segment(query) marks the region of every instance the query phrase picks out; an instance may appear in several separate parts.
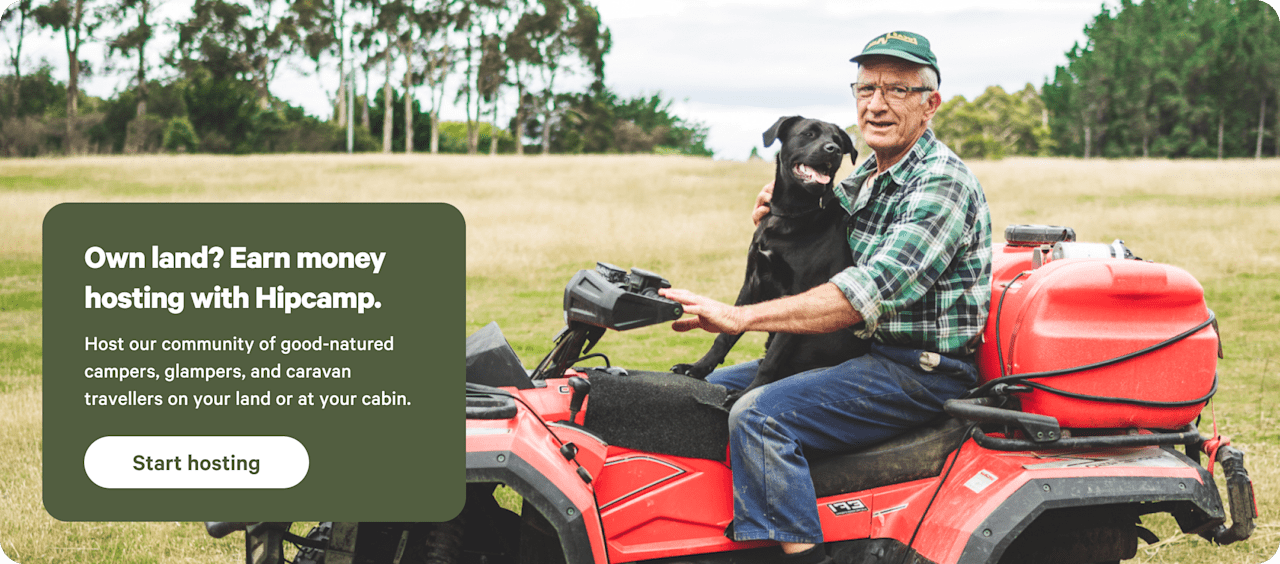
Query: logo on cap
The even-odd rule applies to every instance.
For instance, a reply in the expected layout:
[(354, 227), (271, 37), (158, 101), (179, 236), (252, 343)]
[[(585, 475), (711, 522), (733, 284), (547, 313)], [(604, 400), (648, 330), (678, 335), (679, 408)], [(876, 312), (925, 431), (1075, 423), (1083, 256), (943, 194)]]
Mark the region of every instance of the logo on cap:
[(869, 48), (873, 46), (887, 44), (889, 39), (894, 39), (909, 43), (913, 45), (919, 45), (918, 40), (914, 37), (903, 35), (897, 32), (891, 32), (870, 42), (864, 49)]

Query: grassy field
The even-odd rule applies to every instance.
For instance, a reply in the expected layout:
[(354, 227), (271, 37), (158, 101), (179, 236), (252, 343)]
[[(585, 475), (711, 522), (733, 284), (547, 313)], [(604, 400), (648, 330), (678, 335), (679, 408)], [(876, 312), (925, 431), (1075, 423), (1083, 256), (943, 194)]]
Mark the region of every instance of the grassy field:
[[(467, 334), (495, 319), (527, 365), (536, 364), (563, 323), (559, 305), (564, 284), (574, 272), (602, 261), (656, 271), (679, 286), (731, 301), (739, 286), (752, 227), (747, 216), (756, 191), (773, 176), (770, 163), (737, 163), (670, 157), (430, 157), (330, 156), (98, 158), (0, 161), (0, 548), (17, 562), (122, 563), (238, 562), (243, 549), (239, 535), (215, 542), (195, 523), (62, 523), (49, 517), (41, 505), (41, 225), (44, 214), (55, 204), (74, 201), (275, 202), (443, 201), (458, 207), (467, 222)], [(1251, 540), (1223, 549), (1178, 533), (1172, 520), (1149, 519), (1147, 525), (1164, 540), (1156, 546), (1141, 546), (1134, 562), (1256, 564), (1275, 556), (1280, 538), (1280, 313), (1280, 161), (1179, 162), (1011, 159), (970, 163), (986, 189), (997, 237), (1008, 223), (1046, 223), (1073, 226), (1081, 240), (1103, 242), (1121, 237), (1138, 256), (1183, 267), (1197, 277), (1220, 320), (1227, 358), (1220, 363), (1221, 388), (1212, 406), (1219, 430), (1245, 451), (1258, 496), (1259, 528)], [(619, 365), (662, 370), (677, 362), (697, 359), (711, 340), (707, 335), (678, 335), (663, 326), (610, 334), (597, 348)], [(735, 349), (730, 363), (757, 356), (764, 340), (752, 335)]]

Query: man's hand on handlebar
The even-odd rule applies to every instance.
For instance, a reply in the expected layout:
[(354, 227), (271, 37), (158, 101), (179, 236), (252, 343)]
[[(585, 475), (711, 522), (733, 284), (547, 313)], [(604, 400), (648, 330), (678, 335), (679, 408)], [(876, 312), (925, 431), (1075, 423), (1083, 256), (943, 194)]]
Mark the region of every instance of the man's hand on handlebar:
[(681, 289), (670, 288), (658, 290), (662, 296), (682, 304), (685, 313), (696, 317), (685, 317), (675, 321), (672, 326), (674, 330), (683, 332), (695, 329), (702, 329), (709, 332), (737, 334), (745, 330), (745, 321), (741, 317), (741, 312), (739, 308)]

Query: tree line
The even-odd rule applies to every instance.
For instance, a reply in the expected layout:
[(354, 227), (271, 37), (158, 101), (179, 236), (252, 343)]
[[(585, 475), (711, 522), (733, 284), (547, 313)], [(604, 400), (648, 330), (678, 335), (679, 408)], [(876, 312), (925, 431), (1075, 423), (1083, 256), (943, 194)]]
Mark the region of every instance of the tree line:
[(1010, 93), (993, 86), (970, 102), (960, 95), (944, 103), (933, 119), (938, 136), (964, 158), (997, 158), (1008, 155), (1104, 157), (1214, 158), (1280, 156), (1280, 41), (1280, 21), (1272, 7), (1258, 0), (1122, 0), (1115, 10), (1104, 7), (1085, 29), (1086, 41), (1065, 52), (1067, 60), (1039, 89), (1029, 84), (1019, 92)]
[(1123, 0), (1114, 12), (1106, 8), (1086, 27), (1087, 42), (1067, 52), (1068, 65), (1058, 67), (1052, 80), (1044, 84), (1042, 97), (1050, 115), (1049, 122), (1057, 153), (1087, 157), (1260, 157), (1264, 154), (1280, 155), (1276, 97), (1280, 92), (1280, 22), (1274, 9), (1260, 0)]
[[(68, 154), (173, 151), (232, 153), (290, 151), (477, 152), (669, 152), (709, 156), (705, 126), (672, 115), (669, 102), (657, 94), (623, 99), (604, 86), (604, 60), (612, 40), (596, 9), (586, 0), (192, 0), (190, 11), (176, 21), (157, 22), (155, 0), (18, 0), (0, 19), (8, 49), (7, 72), (0, 81), (0, 153), (13, 156), (58, 152)], [(272, 94), (271, 87), (283, 64), (307, 67), (327, 94), (333, 110), (331, 119), (312, 116)], [(56, 36), (66, 49), (67, 77), (55, 77), (47, 62), (30, 69), (23, 53), (23, 40), (36, 32)], [(128, 86), (108, 99), (84, 95), (78, 84), (89, 72), (128, 77)], [(450, 102), (464, 108), (464, 121), (442, 122), (439, 111)], [(102, 61), (86, 60), (84, 46), (97, 41), (107, 48)], [(322, 85), (322, 76), (341, 76), (338, 82)]]

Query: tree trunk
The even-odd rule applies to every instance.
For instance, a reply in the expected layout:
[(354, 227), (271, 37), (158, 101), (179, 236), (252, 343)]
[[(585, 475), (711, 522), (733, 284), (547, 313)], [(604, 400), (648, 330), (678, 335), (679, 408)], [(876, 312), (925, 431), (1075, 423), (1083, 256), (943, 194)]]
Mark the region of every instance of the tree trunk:
[(467, 155), (472, 155), (476, 154), (478, 149), (478, 137), (477, 124), (478, 116), (473, 119), (472, 114), (470, 89), (467, 95), (466, 125), (467, 127), (466, 136)]
[(1224, 114), (1220, 114), (1218, 129), (1217, 156), (1217, 160), (1223, 160), (1224, 126), (1225, 119)]
[(467, 67), (465, 78), (465, 108), (467, 131), (466, 147), (468, 156), (476, 154), (478, 142), (478, 133), (476, 129), (476, 122), (479, 118), (479, 111), (476, 111), (475, 120), (472, 116), (472, 95), (476, 85), (473, 79), (474, 63), (473, 58), (473, 51), (470, 37), (468, 37), (465, 52)]
[(466, 98), (466, 140), (467, 154), (472, 155), (476, 154), (478, 149), (478, 130), (477, 126), (478, 116), (473, 119), (472, 112), (471, 90), (468, 87)]
[(1149, 132), (1144, 132), (1143, 136), (1142, 149), (1143, 158), (1149, 158), (1149, 140), (1150, 136)]
[(479, 112), (477, 108), (474, 117), (472, 113), (473, 109), (472, 104), (472, 89), (468, 86), (466, 96), (466, 113), (467, 135), (466, 143), (468, 155), (475, 155), (478, 151), (478, 128)]
[(550, 154), (551, 134), (553, 113), (549, 110), (544, 113), (542, 138), (541, 141), (541, 154), (545, 156)]
[(492, 108), (491, 114), (492, 126), (491, 124), (490, 146), (489, 150), (490, 156), (496, 156), (498, 153), (498, 134), (500, 130), (497, 123), (498, 109), (498, 100), (495, 98)]
[(67, 92), (67, 108), (65, 148), (65, 152), (69, 155), (73, 153), (73, 147), (75, 135), (75, 123), (78, 110), (78, 85), (79, 63), (77, 53), (78, 49), (74, 51), (69, 51), (70, 63), (70, 71)]
[(1265, 126), (1266, 97), (1264, 95), (1261, 100), (1256, 142), (1255, 159), (1261, 159)]
[(414, 118), (412, 108), (412, 62), (411, 58), (413, 44), (410, 42), (402, 47), (405, 53), (406, 69), (404, 80), (404, 101), (405, 149), (405, 154), (412, 154), (414, 149), (413, 144), (413, 124)]
[[(67, 89), (66, 136), (64, 142), (64, 152), (69, 155), (74, 153), (75, 137), (75, 124), (78, 111), (78, 80), (80, 69), (78, 57), (78, 50), (80, 43), (80, 28), (83, 16), (83, 0), (76, 0), (70, 23), (64, 29), (64, 40), (69, 62), (69, 75)], [(75, 37), (73, 41), (73, 29)]]
[(1084, 128), (1084, 158), (1088, 160), (1091, 156), (1091, 128), (1087, 124)]
[(384, 101), (383, 140), (382, 153), (391, 153), (393, 118), (392, 87), (391, 83), (392, 77), (392, 64), (390, 46), (388, 46), (388, 50), (384, 56), (386, 78), (383, 89)]
[[(146, 114), (147, 108), (148, 89), (146, 81), (145, 68), (145, 56), (146, 40), (143, 40), (138, 48), (137, 92), (138, 99), (136, 111), (136, 116), (141, 117)], [(146, 19), (149, 12), (150, 3), (144, 1), (139, 8), (140, 12), (139, 21), (139, 27), (146, 25)]]
[(431, 113), (431, 133), (430, 150), (433, 155), (439, 153), (439, 113), (437, 110), (433, 109)]
[(345, 66), (345, 58), (339, 61), (339, 69), (340, 83), (338, 89), (338, 95), (336, 112), (337, 122), (337, 126), (344, 128), (347, 124), (347, 91), (349, 86), (347, 72)]
[[(336, 22), (336, 41), (338, 48), (338, 61), (339, 81), (336, 114), (337, 125), (341, 128), (347, 127), (349, 98), (347, 93), (350, 90), (346, 66), (347, 59), (347, 42), (345, 28), (346, 3), (344, 1), (339, 9), (339, 15)], [(321, 66), (317, 58), (317, 74), (320, 74)], [(351, 141), (348, 140), (348, 151), (351, 152)]]
[(16, 42), (11, 59), (14, 71), (12, 78), (12, 87), (10, 111), (10, 117), (15, 117), (21, 100), (21, 55), (23, 39), (25, 35), (25, 25), (29, 7), (20, 1), (14, 3), (11, 8), (19, 11), (18, 15), (19, 19)]
[(524, 155), (523, 137), (525, 116), (522, 105), (517, 111), (515, 129), (513, 133), (515, 140), (515, 152), (519, 157)]
[(364, 95), (358, 98), (362, 106), (361, 111), (362, 111), (361, 122), (362, 126), (368, 131), (371, 127), (369, 110), (370, 100), (369, 91), (370, 93), (370, 79), (367, 67), (365, 71), (366, 85)]
[(354, 106), (356, 98), (356, 88), (354, 67), (347, 72), (345, 85), (347, 100), (346, 124), (347, 132), (347, 143), (348, 153), (353, 153), (354, 149), (354, 131), (355, 123)]

